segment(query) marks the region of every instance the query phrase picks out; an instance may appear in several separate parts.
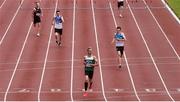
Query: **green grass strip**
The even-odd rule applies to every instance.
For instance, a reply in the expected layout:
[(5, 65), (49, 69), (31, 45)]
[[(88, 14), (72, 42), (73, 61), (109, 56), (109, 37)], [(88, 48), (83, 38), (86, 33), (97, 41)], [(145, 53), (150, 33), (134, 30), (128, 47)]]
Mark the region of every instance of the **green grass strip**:
[(169, 5), (178, 17), (180, 20), (180, 0), (167, 0), (168, 5)]

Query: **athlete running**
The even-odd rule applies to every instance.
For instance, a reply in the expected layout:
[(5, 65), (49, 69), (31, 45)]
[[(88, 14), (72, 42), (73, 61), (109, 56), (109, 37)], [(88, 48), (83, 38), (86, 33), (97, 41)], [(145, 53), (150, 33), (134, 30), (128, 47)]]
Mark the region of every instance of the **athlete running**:
[(94, 71), (94, 67), (97, 66), (98, 66), (97, 59), (92, 53), (92, 49), (93, 48), (89, 47), (87, 49), (87, 55), (85, 56), (84, 57), (85, 73), (85, 78), (84, 87), (85, 91), (83, 95), (83, 96), (87, 96), (88, 95), (87, 91), (89, 88), (89, 91), (92, 91), (92, 82), (93, 84), (92, 80)]
[(120, 16), (121, 19), (123, 17), (122, 13), (124, 8), (124, 0), (117, 0), (117, 3), (118, 9), (120, 12), (119, 16)]
[(118, 59), (119, 65), (118, 65), (120, 69), (122, 66), (122, 58), (124, 50), (124, 43), (126, 39), (126, 38), (123, 32), (121, 32), (121, 27), (118, 26), (116, 29), (117, 31), (115, 34), (113, 39), (111, 43), (114, 43), (115, 41), (116, 50), (118, 54)]
[(63, 24), (61, 24), (65, 21), (64, 20), (62, 15), (60, 15), (60, 11), (58, 9), (56, 12), (56, 16), (53, 18), (53, 22), (52, 25), (53, 23), (55, 30), (54, 28), (55, 34), (56, 43), (60, 46), (62, 45), (62, 40), (61, 42), (63, 30)]
[(40, 32), (41, 20), (42, 13), (39, 2), (35, 2), (35, 6), (33, 10), (33, 22), (34, 26), (37, 30), (37, 36), (39, 37), (40, 36)]

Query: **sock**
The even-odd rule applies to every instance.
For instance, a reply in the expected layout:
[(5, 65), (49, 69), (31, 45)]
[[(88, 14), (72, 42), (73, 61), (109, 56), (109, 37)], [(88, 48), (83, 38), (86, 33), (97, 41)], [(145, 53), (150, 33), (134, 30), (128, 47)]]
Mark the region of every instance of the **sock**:
[(88, 82), (86, 82), (84, 83), (85, 91), (87, 91), (88, 86)]

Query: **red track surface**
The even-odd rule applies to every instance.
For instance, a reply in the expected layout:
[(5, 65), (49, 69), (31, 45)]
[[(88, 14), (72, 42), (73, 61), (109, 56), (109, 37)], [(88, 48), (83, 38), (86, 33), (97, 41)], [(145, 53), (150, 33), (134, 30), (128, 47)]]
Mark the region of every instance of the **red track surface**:
[[(152, 101), (156, 100), (161, 101), (180, 101), (180, 73), (179, 75), (180, 61), (179, 57), (180, 53), (179, 34), (180, 25), (175, 20), (160, 0), (152, 0), (152, 3), (148, 2), (146, 3), (141, 0), (137, 3), (132, 4), (129, 0), (124, 13), (125, 18), (119, 18), (116, 6), (116, 0), (94, 0), (92, 5), (91, 0), (76, 0), (75, 10), (73, 4), (75, 0), (58, 0), (58, 9), (60, 9), (65, 19), (63, 37), (63, 46), (61, 47), (56, 46), (54, 36), (51, 31), (52, 26), (51, 21), (55, 10), (56, 0), (41, 0), (42, 8), (47, 8), (43, 10), (43, 17), (41, 35), (39, 38), (36, 37), (35, 32), (31, 24), (31, 17), (33, 4), (33, 0), (25, 0), (15, 17), (15, 13), (19, 6), (19, 0), (6, 0), (6, 1), (0, 10), (0, 38), (1, 42), (0, 49), (0, 101), (7, 100), (14, 101), (35, 101), (39, 100), (46, 101), (70, 101), (74, 100), (83, 101), (106, 101), (139, 101)], [(100, 66), (95, 68), (93, 90), (87, 97), (82, 97), (84, 78), (83, 62), (82, 58), (86, 53), (86, 48), (92, 45), (94, 53), (98, 58)], [(115, 49), (111, 42), (116, 24), (121, 26), (127, 38), (124, 57), (127, 61), (123, 60), (123, 69), (117, 69), (117, 58)], [(75, 12), (75, 24), (73, 24), (73, 14)], [(95, 8), (93, 13), (92, 6)], [(49, 44), (50, 35), (52, 35)], [(4, 2), (0, 1), (0, 5)], [(112, 4), (112, 11), (110, 8)]]

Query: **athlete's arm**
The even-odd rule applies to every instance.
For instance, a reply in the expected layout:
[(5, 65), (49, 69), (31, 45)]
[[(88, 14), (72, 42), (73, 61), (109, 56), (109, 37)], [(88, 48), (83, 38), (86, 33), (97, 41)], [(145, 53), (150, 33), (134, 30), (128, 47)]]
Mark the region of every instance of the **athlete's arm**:
[(54, 23), (55, 18), (54, 16), (52, 20), (52, 25), (54, 25), (55, 21)]
[(95, 64), (91, 64), (91, 66), (95, 66), (93, 67), (98, 66), (98, 62), (96, 56), (93, 56), (95, 61)]
[(84, 58), (84, 63), (83, 63), (86, 67), (85, 55)]
[(34, 19), (34, 15), (35, 9), (34, 7), (32, 14), (32, 21)]
[(113, 38), (113, 41), (112, 39), (111, 44), (113, 44), (115, 40), (115, 38)]
[(61, 16), (62, 22), (64, 22), (64, 20), (63, 16)]

